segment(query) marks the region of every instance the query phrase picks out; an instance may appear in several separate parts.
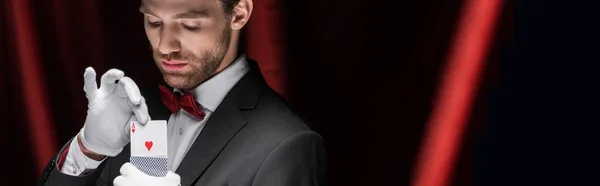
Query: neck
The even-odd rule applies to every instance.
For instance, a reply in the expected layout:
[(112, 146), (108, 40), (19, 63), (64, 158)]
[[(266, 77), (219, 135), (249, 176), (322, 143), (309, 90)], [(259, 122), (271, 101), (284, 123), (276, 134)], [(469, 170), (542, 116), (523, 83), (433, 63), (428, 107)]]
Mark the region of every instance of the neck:
[(225, 56), (221, 62), (219, 66), (215, 72), (215, 76), (217, 74), (230, 65), (238, 56), (237, 57), (238, 49), (238, 41), (239, 35), (238, 31), (233, 31), (231, 35), (230, 42)]

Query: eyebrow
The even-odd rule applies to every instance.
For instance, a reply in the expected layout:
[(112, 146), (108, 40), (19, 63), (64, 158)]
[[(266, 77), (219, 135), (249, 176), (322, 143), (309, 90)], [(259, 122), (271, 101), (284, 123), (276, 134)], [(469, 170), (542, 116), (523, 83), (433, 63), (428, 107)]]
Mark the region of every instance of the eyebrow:
[(144, 14), (155, 15), (151, 13), (146, 7), (142, 5), (141, 7), (140, 5), (139, 11)]
[[(193, 10), (188, 10), (188, 11), (183, 13), (179, 13), (172, 17), (175, 19), (195, 19), (203, 17), (205, 17), (208, 15), (206, 11), (204, 11), (192, 9)], [(140, 6), (139, 11), (142, 13), (151, 15), (156, 16), (148, 10), (145, 6)]]
[(189, 10), (186, 12), (177, 14), (173, 17), (176, 19), (195, 19), (208, 16), (206, 15), (208, 14), (204, 11), (196, 10)]

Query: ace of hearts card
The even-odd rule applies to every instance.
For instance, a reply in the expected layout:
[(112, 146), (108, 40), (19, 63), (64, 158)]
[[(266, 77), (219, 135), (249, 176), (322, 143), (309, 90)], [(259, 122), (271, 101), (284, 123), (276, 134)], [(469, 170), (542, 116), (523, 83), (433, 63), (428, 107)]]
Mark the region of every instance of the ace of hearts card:
[(161, 177), (165, 176), (168, 170), (167, 167), (167, 153), (168, 155), (167, 146), (167, 128), (165, 120), (152, 120), (145, 124), (141, 124), (133, 119), (130, 123), (130, 143), (131, 153), (130, 162), (141, 171), (151, 176)]

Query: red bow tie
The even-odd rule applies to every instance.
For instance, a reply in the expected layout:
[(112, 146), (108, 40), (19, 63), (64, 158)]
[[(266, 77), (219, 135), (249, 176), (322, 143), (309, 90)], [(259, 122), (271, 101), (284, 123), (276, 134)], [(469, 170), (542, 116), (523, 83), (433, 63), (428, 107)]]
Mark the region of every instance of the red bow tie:
[(174, 95), (169, 89), (164, 86), (160, 85), (159, 87), (160, 91), (160, 96), (164, 104), (170, 111), (174, 113), (175, 112), (180, 108), (181, 108), (186, 111), (190, 114), (202, 120), (204, 119), (205, 115), (203, 111), (199, 109), (196, 102), (191, 94), (186, 94), (181, 96), (179, 95)]

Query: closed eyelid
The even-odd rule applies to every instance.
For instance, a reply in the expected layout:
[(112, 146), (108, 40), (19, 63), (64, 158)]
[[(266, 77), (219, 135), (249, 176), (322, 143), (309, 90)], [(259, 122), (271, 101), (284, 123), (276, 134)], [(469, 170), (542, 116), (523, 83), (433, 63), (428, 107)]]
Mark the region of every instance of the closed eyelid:
[(196, 19), (180, 19), (179, 22), (186, 23), (196, 24), (200, 24), (201, 22), (200, 20)]
[(156, 23), (161, 22), (163, 21), (159, 18), (152, 16), (145, 16), (145, 18), (144, 18), (147, 22), (152, 23)]

